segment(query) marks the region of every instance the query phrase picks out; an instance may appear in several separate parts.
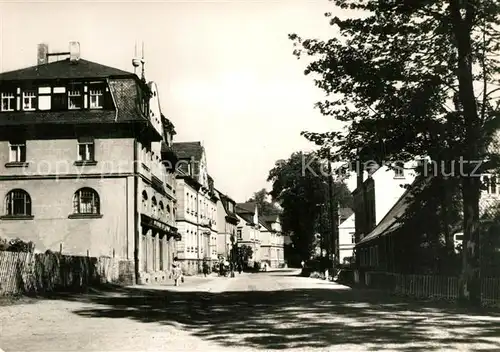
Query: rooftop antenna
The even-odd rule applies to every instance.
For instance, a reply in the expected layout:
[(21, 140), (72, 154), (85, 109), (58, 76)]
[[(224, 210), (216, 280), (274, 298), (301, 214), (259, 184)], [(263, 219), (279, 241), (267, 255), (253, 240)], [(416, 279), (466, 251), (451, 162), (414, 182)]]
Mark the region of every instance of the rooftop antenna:
[(141, 60), (137, 58), (137, 43), (135, 43), (134, 54), (134, 58), (132, 60), (132, 64), (134, 68), (134, 74), (136, 74), (136, 70), (139, 65), (140, 65), (141, 61)]
[(142, 69), (141, 78), (144, 82), (146, 81), (145, 78), (145, 72), (144, 65), (145, 67), (144, 52), (144, 42), (142, 42), (142, 57), (140, 61), (142, 66)]

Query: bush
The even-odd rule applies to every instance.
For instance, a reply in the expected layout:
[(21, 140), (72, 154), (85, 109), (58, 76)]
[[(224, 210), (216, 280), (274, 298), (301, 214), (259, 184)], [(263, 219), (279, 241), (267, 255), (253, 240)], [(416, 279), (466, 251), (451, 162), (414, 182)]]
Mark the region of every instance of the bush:
[(6, 239), (0, 239), (0, 251), (21, 252), (27, 252), (31, 253), (34, 252), (35, 247), (33, 242), (26, 242), (18, 238), (14, 239), (12, 239), (7, 241)]

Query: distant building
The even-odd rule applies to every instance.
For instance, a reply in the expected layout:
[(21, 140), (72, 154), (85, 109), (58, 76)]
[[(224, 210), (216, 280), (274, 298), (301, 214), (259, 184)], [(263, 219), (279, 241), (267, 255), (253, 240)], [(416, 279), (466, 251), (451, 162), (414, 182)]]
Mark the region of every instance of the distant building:
[(173, 190), (173, 171), (162, 166), (163, 161), (175, 159), (175, 155), (168, 150), (174, 130), (172, 124), (161, 114), (156, 85), (140, 78), (135, 74), (82, 59), (79, 55), (79, 43), (71, 43), (69, 57), (49, 63), (48, 45), (39, 45), (38, 65), (0, 74), (0, 195), (5, 204), (0, 217), (0, 237), (15, 238), (33, 242), (39, 251), (49, 250), (71, 255), (108, 256), (118, 260), (121, 280), (125, 282), (156, 282), (166, 279), (178, 235), (174, 217), (176, 199)]
[(174, 150), (179, 159), (177, 170), (177, 188), (178, 210), (176, 220), (179, 231), (182, 235), (182, 241), (178, 243), (177, 256), (183, 267), (184, 272), (190, 274), (201, 272), (203, 259), (212, 262), (217, 260), (217, 205), (218, 197), (214, 187), (213, 179), (208, 174), (205, 150), (200, 142), (174, 143)]
[(284, 236), (282, 232), (279, 214), (274, 214), (276, 215), (260, 216), (260, 222), (261, 226), (260, 231), (261, 247), (260, 245), (261, 255), (261, 262), (267, 262), (273, 268), (281, 267), (285, 264), (284, 251)]
[(236, 210), (236, 202), (221, 192), (218, 191), (217, 212), (218, 219), (217, 224), (217, 255), (226, 258), (230, 258), (231, 251), (233, 244), (236, 245), (237, 239), (237, 226), (239, 222), (238, 218), (235, 212)]
[(411, 162), (394, 169), (392, 169), (385, 165), (379, 167), (375, 167), (363, 173), (363, 181), (352, 193), (354, 200), (355, 223), (356, 229), (359, 233), (359, 240), (365, 236), (378, 225), (388, 212), (396, 203), (406, 190), (406, 185), (412, 184), (416, 176), (415, 170), (416, 164)]
[(349, 208), (339, 208), (339, 257), (340, 263), (348, 264), (353, 260), (354, 254), (353, 250), (355, 245), (355, 219), (354, 212)]
[(261, 236), (260, 229), (262, 225), (260, 224), (257, 204), (254, 202), (249, 202), (245, 203), (238, 203), (236, 206), (236, 211), (239, 221), (237, 228), (237, 245), (240, 246), (246, 245), (252, 248), (253, 254), (249, 261), (250, 266), (257, 262), (260, 262), (261, 258)]

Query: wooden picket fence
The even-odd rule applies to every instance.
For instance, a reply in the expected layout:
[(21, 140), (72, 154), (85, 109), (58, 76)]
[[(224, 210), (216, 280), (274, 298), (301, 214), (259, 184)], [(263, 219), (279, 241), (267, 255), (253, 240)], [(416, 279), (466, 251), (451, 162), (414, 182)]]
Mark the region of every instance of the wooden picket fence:
[(395, 292), (403, 295), (426, 299), (436, 299), (453, 301), (459, 298), (459, 285), (457, 277), (452, 277), (429, 275), (396, 275), (395, 280)]
[(6, 252), (0, 251), (0, 295), (34, 293), (64, 290), (79, 290), (83, 288), (98, 284), (116, 282), (119, 278), (119, 261), (113, 258), (103, 257), (98, 258), (81, 256), (72, 256), (50, 253), (46, 253)]
[[(382, 272), (365, 272), (365, 285), (372, 288), (388, 290), (396, 294), (424, 299), (430, 299), (454, 301), (459, 298), (459, 281), (458, 277), (449, 276), (427, 275), (418, 275), (402, 274)], [(481, 278), (481, 299), (484, 306), (500, 306), (500, 278), (494, 277)]]
[(481, 299), (484, 305), (491, 306), (496, 306), (500, 305), (500, 278), (493, 277), (481, 278)]

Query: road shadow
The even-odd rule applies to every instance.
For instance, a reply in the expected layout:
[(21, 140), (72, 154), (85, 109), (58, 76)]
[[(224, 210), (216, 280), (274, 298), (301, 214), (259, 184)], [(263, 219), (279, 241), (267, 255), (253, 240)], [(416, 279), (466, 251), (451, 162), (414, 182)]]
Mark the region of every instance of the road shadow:
[(442, 303), (422, 303), (389, 296), (383, 293), (348, 289), (333, 289), (326, 284), (324, 289), (298, 289), (274, 291), (232, 292), (215, 293), (201, 292), (177, 292), (161, 291), (142, 288), (115, 288), (77, 295), (67, 294), (54, 295), (50, 298), (85, 302), (90, 304), (89, 308), (74, 311), (78, 316), (92, 318), (127, 318), (147, 324), (154, 323), (177, 326), (190, 331), (194, 336), (226, 346), (273, 350), (320, 348), (331, 350), (360, 348), (373, 351), (388, 348), (407, 351), (414, 350), (439, 350), (459, 345), (467, 350), (474, 350), (480, 345), (489, 350), (500, 349), (500, 343), (489, 341), (500, 336), (500, 320), (487, 320), (480, 316), (486, 312), (472, 312)]

